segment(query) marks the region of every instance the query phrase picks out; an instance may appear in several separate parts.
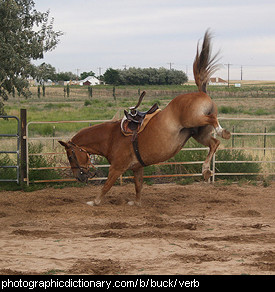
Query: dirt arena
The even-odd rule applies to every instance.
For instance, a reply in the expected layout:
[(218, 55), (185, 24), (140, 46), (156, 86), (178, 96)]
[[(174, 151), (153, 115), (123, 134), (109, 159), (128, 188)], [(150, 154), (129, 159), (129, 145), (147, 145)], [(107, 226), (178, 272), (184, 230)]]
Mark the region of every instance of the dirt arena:
[(184, 186), (172, 184), (144, 186), (142, 207), (130, 206), (126, 202), (133, 199), (134, 184), (113, 187), (106, 198), (106, 202), (102, 206), (92, 207), (84, 203), (100, 192), (101, 186), (88, 186), (81, 188), (45, 189), (29, 193), (21, 192), (0, 192), (0, 274), (115, 274), (132, 274), (136, 275), (151, 274), (275, 274), (275, 203), (274, 182), (269, 187), (245, 185), (212, 185), (202, 182)]

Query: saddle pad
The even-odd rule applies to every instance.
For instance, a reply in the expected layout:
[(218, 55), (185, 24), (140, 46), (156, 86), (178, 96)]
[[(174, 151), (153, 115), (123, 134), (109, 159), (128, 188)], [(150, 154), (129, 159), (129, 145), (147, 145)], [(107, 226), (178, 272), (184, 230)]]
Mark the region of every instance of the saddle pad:
[[(157, 114), (161, 111), (161, 109), (157, 109), (154, 113), (150, 114), (147, 114), (142, 122), (142, 123), (139, 127), (137, 133), (138, 133), (142, 132), (151, 119)], [(133, 135), (133, 131), (128, 127), (129, 122), (126, 117), (124, 117), (121, 122), (121, 132), (126, 136), (131, 136)]]

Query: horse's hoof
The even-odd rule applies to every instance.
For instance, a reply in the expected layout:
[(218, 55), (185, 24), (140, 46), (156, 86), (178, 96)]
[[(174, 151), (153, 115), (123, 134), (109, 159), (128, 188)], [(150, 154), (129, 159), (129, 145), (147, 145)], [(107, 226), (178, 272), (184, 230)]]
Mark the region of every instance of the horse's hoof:
[(141, 206), (141, 203), (136, 201), (130, 201), (129, 200), (128, 205), (132, 206), (136, 205), (137, 206)]
[(226, 139), (230, 139), (231, 135), (231, 133), (225, 129), (223, 129), (222, 134), (222, 138)]
[(90, 202), (85, 203), (90, 206), (94, 206), (95, 204), (95, 202), (93, 201), (88, 201)]
[(211, 171), (208, 169), (207, 169), (203, 171), (203, 174), (202, 172), (205, 181), (209, 181), (208, 180), (211, 176)]

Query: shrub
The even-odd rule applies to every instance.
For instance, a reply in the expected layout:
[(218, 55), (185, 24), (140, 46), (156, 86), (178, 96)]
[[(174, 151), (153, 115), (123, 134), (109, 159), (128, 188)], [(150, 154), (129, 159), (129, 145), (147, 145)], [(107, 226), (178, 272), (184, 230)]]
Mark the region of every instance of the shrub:
[(84, 105), (84, 106), (88, 106), (92, 104), (93, 103), (89, 100), (85, 100)]
[(240, 109), (235, 108), (231, 106), (223, 106), (219, 107), (219, 113), (228, 114), (232, 114), (239, 113), (240, 111)]
[[(50, 167), (54, 167), (56, 162), (52, 161), (48, 161), (44, 156), (40, 155), (34, 156), (30, 155), (29, 158), (29, 166), (30, 170), (29, 175), (29, 179), (30, 181), (39, 180), (44, 180), (57, 179), (62, 177), (60, 175), (56, 170), (52, 169), (46, 169), (40, 170), (30, 169), (33, 168)], [(41, 153), (43, 149), (43, 145), (41, 144), (31, 144), (33, 143), (29, 144), (29, 154), (36, 153)]]
[[(0, 168), (0, 178), (3, 179), (16, 179), (16, 169), (14, 168)], [(0, 166), (9, 166), (16, 165), (16, 163), (6, 154), (1, 157), (0, 155)]]
[[(251, 162), (243, 162), (241, 163), (218, 163), (217, 162), (215, 171), (218, 173), (258, 173), (262, 170), (260, 164)], [(252, 161), (254, 160), (252, 156), (253, 155), (247, 154), (242, 150), (223, 150), (217, 152), (217, 160), (222, 161)], [(256, 177), (256, 176), (247, 175), (247, 176), (243, 175), (241, 176), (230, 176), (231, 179), (238, 180), (245, 178), (248, 179), (252, 179)], [(228, 176), (218, 176), (221, 178), (228, 178)]]
[[(202, 150), (190, 151), (182, 150), (175, 156), (168, 161), (173, 162), (177, 162), (181, 161), (183, 162), (202, 161), (202, 163), (186, 165), (164, 165), (156, 166), (161, 174), (182, 174), (189, 173), (194, 174), (201, 173), (202, 169), (202, 164), (205, 160), (207, 155), (207, 150)], [(258, 173), (262, 170), (260, 164), (252, 162), (244, 162), (240, 163), (216, 163), (215, 173)], [(247, 154), (242, 150), (221, 150), (216, 153), (216, 160), (223, 161), (254, 161), (252, 155)], [(240, 180), (245, 178), (246, 179), (254, 179), (258, 176), (244, 175), (237, 175), (233, 176), (218, 176), (219, 178), (226, 179)], [(155, 173), (159, 172), (155, 168)]]

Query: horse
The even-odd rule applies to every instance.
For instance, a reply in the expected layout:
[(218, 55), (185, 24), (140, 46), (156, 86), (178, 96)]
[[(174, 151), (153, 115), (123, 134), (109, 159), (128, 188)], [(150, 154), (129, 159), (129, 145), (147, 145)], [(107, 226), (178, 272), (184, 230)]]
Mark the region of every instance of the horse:
[(220, 126), (217, 116), (217, 107), (211, 98), (207, 93), (207, 84), (211, 76), (217, 69), (217, 54), (211, 58), (211, 33), (207, 30), (205, 33), (201, 49), (200, 50), (198, 41), (196, 54), (193, 66), (193, 71), (198, 92), (189, 93), (180, 95), (171, 100), (169, 104), (151, 119), (147, 126), (138, 135), (138, 156), (132, 144), (132, 140), (131, 136), (124, 136), (121, 130), (121, 120), (113, 120), (82, 129), (68, 142), (58, 141), (65, 148), (67, 155), (74, 177), (82, 182), (86, 182), (91, 175), (90, 170), (90, 155), (92, 154), (104, 156), (110, 162), (108, 177), (100, 193), (91, 201), (86, 203), (91, 206), (99, 205), (102, 201), (105, 195), (115, 183), (118, 177), (127, 170), (133, 170), (136, 196), (134, 201), (129, 202), (130, 205), (141, 205), (141, 194), (143, 182), (143, 170), (145, 165), (147, 166), (168, 160), (181, 150), (187, 141), (192, 137), (202, 145), (209, 147), (209, 152), (202, 166), (202, 175), (206, 181), (211, 177), (210, 164), (213, 155), (216, 151), (220, 143), (220, 141), (212, 136), (213, 130), (216, 130), (217, 135), (225, 139), (229, 139), (231, 135), (230, 132)]

